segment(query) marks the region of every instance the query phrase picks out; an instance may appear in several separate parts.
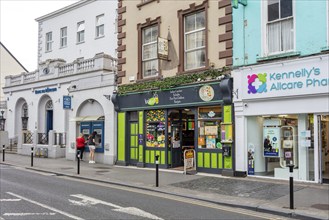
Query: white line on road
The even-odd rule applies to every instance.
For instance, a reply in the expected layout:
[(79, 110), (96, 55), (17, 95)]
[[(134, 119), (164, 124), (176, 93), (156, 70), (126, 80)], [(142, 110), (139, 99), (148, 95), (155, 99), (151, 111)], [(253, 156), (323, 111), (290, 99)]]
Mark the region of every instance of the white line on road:
[(16, 197), (29, 202), (40, 206), (42, 207), (58, 213), (66, 216), (73, 219), (79, 220), (83, 220), (83, 219), (77, 216), (72, 215), (63, 211), (57, 209), (35, 201), (29, 199), (19, 195), (9, 192), (6, 193)]
[(56, 214), (57, 213), (48, 213), (44, 212), (46, 213), (4, 213), (3, 216), (29, 216), (44, 215), (42, 216), (46, 215), (49, 216), (47, 215), (52, 216)]
[(21, 199), (0, 199), (0, 202), (14, 202), (21, 201)]
[(80, 194), (70, 195), (77, 198), (83, 199), (80, 201), (68, 200), (71, 202), (76, 205), (93, 205), (100, 204), (110, 206), (115, 208), (117, 208), (112, 210), (115, 211), (125, 213), (132, 215), (139, 216), (145, 218), (160, 220), (162, 220), (162, 218), (156, 216), (150, 213), (144, 211), (135, 207), (122, 207), (114, 204), (90, 197)]

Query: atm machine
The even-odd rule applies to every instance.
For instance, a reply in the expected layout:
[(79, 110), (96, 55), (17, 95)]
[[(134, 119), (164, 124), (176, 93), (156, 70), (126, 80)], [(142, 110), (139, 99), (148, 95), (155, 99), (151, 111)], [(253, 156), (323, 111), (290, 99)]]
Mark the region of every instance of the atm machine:
[[(87, 140), (90, 134), (95, 131), (97, 132), (95, 139), (96, 147), (95, 152), (104, 152), (104, 121), (84, 121), (86, 122), (81, 122), (80, 127), (80, 131), (83, 135), (85, 139), (86, 140)], [(89, 152), (89, 149), (90, 148), (86, 147), (85, 151)]]

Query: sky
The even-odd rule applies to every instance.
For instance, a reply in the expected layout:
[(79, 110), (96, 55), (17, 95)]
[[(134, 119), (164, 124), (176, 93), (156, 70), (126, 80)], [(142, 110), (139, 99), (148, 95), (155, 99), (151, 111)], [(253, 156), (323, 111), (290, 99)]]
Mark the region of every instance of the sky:
[(30, 72), (31, 72), (37, 69), (37, 56), (38, 28), (38, 24), (35, 19), (52, 12), (74, 3), (78, 1), (74, 0), (0, 0), (0, 40), (2, 43), (23, 66)]

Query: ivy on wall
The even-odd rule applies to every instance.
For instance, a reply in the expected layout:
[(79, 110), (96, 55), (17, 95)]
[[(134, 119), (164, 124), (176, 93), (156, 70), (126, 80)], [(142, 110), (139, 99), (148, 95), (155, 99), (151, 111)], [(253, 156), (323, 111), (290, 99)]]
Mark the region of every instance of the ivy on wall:
[(172, 77), (168, 77), (161, 79), (152, 81), (142, 82), (132, 84), (120, 85), (118, 87), (118, 94), (120, 95), (124, 95), (128, 93), (139, 92), (151, 90), (162, 90), (169, 89), (175, 87), (193, 83), (196, 83), (202, 81), (209, 81), (218, 79), (218, 77), (223, 76), (224, 76), (229, 73), (230, 68), (225, 67), (221, 69), (213, 69), (202, 72), (182, 75), (180, 75)]

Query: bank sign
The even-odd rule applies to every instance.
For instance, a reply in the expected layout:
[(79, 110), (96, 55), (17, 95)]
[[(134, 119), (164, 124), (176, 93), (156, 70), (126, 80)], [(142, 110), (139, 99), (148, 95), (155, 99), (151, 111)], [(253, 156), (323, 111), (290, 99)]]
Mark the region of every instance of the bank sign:
[(282, 96), (317, 94), (325, 93), (329, 94), (329, 74), (328, 66), (329, 64), (328, 55), (314, 58), (307, 58), (296, 61), (282, 62), (261, 67), (245, 69), (243, 70), (242, 87), (243, 98), (247, 99), (258, 98), (262, 98)]

